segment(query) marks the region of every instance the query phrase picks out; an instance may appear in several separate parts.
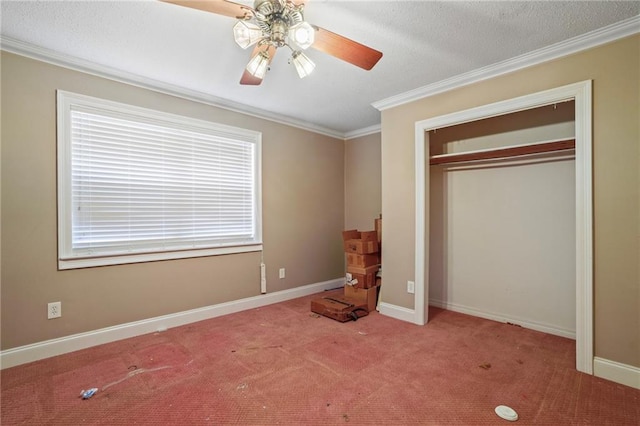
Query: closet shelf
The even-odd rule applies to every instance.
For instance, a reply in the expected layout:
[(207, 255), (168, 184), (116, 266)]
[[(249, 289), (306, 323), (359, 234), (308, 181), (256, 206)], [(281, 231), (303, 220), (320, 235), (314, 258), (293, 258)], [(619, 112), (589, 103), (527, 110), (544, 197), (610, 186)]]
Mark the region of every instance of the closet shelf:
[(515, 146), (483, 150), (456, 153), (444, 154), (430, 156), (429, 161), (429, 165), (435, 165), (464, 162), (473, 161), (517, 157), (529, 155), (571, 150), (575, 149), (575, 139), (566, 139), (562, 140)]

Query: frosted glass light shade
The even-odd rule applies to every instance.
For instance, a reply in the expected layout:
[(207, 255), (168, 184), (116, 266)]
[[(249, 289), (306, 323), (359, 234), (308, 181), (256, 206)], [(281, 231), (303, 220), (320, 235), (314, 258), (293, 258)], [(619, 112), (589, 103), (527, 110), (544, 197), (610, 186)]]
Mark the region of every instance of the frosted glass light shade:
[(238, 21), (233, 28), (234, 38), (236, 42), (241, 48), (245, 49), (259, 41), (263, 37), (262, 30), (256, 25), (252, 23), (244, 21)]
[(300, 23), (295, 25), (290, 28), (288, 36), (290, 41), (294, 43), (299, 47), (304, 50), (311, 46), (313, 44), (315, 37), (315, 31), (309, 23), (305, 22)]
[(247, 65), (246, 70), (252, 75), (257, 78), (262, 79), (266, 73), (269, 63), (269, 56), (266, 51), (262, 51), (254, 56)]
[(295, 66), (297, 71), (300, 78), (303, 78), (309, 75), (315, 69), (315, 64), (305, 55), (300, 51), (295, 51), (292, 56), (292, 61)]

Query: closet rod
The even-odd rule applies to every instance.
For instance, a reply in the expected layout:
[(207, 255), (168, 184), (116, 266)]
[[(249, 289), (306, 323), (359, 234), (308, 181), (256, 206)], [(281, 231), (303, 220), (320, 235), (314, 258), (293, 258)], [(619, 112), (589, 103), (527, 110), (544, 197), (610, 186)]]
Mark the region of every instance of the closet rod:
[(575, 149), (575, 139), (568, 139), (557, 141), (547, 142), (516, 146), (505, 148), (499, 148), (480, 151), (435, 155), (430, 157), (429, 164), (434, 165), (454, 163), (472, 161), (494, 159), (515, 157), (527, 155)]

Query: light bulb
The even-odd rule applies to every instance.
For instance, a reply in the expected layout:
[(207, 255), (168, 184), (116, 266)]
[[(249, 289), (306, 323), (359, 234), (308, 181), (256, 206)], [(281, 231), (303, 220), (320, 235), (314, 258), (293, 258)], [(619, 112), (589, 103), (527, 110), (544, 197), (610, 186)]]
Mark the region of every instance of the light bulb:
[(252, 23), (243, 21), (238, 21), (233, 28), (235, 42), (242, 48), (245, 49), (250, 46), (254, 44), (258, 41), (263, 37), (262, 30), (256, 25)]
[(266, 73), (269, 63), (269, 56), (267, 51), (261, 51), (253, 57), (247, 65), (246, 70), (252, 75), (257, 78), (262, 79)]
[(305, 54), (300, 51), (295, 51), (292, 55), (292, 61), (295, 66), (297, 71), (300, 78), (303, 78), (309, 75), (315, 69), (315, 65)]
[(290, 28), (288, 33), (289, 39), (299, 47), (304, 50), (311, 46), (313, 44), (315, 37), (315, 30), (309, 23), (305, 22), (300, 23), (295, 25)]

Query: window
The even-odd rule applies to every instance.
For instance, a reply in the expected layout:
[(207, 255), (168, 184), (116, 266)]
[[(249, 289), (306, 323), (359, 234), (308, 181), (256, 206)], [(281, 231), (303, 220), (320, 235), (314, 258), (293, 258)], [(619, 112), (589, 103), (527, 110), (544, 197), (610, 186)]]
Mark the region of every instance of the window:
[(261, 137), (260, 133), (65, 92), (58, 90), (58, 269), (65, 269), (253, 251), (261, 251)]

